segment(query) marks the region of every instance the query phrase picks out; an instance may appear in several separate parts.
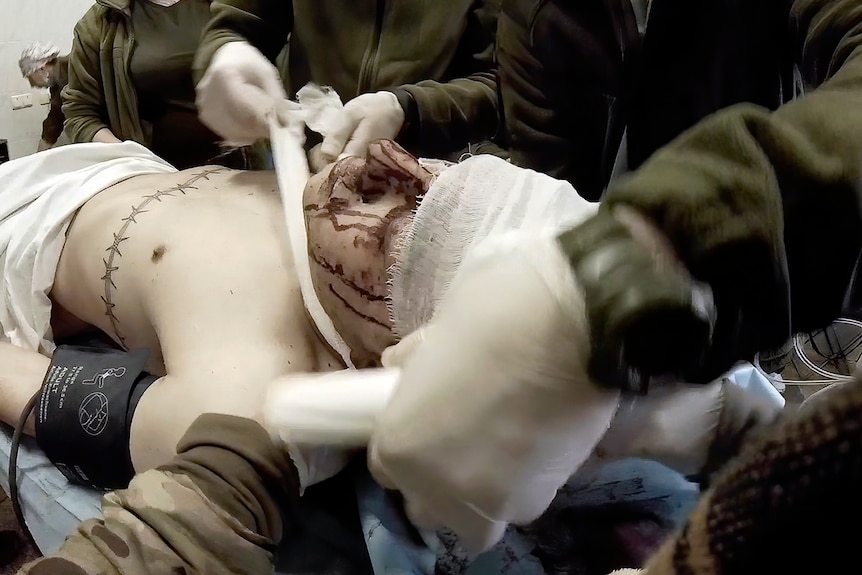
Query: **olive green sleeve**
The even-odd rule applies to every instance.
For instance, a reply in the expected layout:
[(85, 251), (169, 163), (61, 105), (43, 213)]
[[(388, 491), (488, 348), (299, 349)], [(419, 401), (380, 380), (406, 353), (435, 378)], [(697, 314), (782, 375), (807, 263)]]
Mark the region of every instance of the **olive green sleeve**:
[(126, 489), (107, 494), (102, 501), (103, 519), (83, 522), (56, 553), (28, 565), (22, 572), (93, 575), (140, 573), (154, 574), (203, 573), (215, 575), (269, 575), (273, 569), (273, 553), (285, 530), (285, 521), (298, 495), (298, 476), (286, 452), (274, 445), (265, 431), (255, 421), (231, 416), (208, 414), (197, 418), (178, 446), (178, 455), (167, 465), (137, 475)]
[(91, 142), (96, 133), (103, 128), (107, 128), (104, 94), (100, 64), (99, 48), (101, 37), (100, 26), (105, 8), (95, 4), (75, 26), (73, 44), (69, 59), (69, 80), (62, 92), (63, 105), (62, 110), (65, 117), (65, 130), (73, 143), (82, 143)]
[(784, 343), (791, 333), (823, 326), (837, 316), (862, 243), (859, 190), (862, 161), (862, 5), (856, 0), (796, 0), (792, 6), (790, 22), (796, 61), (808, 89), (806, 94), (772, 112), (750, 105), (739, 105), (713, 114), (658, 151), (642, 167), (609, 189), (602, 210), (626, 204), (646, 215), (664, 231), (693, 275), (711, 286), (715, 296), (717, 320), (708, 370), (714, 374), (766, 347)]
[(477, 2), (471, 14), (447, 81), (440, 82), (428, 80), (392, 89), (405, 111), (405, 125), (397, 140), (409, 150), (420, 150), (424, 156), (441, 157), (465, 148), (468, 144), (482, 142), (495, 136), (499, 128), (497, 85), (497, 71), (494, 52), (496, 27), (500, 0)]
[(200, 44), (193, 63), (193, 77), (195, 84), (199, 82), (209, 65), (215, 52), (222, 46), (232, 41), (246, 41), (254, 46), (273, 62), (286, 44), (293, 25), (293, 11), (292, 2), (288, 0), (218, 0), (211, 2), (211, 19), (204, 30)]
[(47, 143), (52, 145), (56, 143), (63, 131), (64, 122), (64, 118), (62, 110), (62, 101), (59, 88), (50, 90), (50, 105), (48, 114), (42, 124), (42, 133), (41, 138)]

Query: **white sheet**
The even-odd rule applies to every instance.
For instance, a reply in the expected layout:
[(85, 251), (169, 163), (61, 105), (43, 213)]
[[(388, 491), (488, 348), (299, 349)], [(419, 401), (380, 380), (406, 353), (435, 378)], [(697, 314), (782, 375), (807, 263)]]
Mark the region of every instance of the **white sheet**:
[(120, 181), (136, 175), (175, 172), (175, 168), (139, 144), (132, 142), (115, 144), (91, 143), (65, 146), (11, 161), (0, 165), (0, 270), (3, 303), (0, 307), (0, 325), (5, 339), (18, 346), (47, 353), (53, 352), (50, 328), (51, 305), (48, 295), (52, 287), (58, 262), (65, 242), (65, 234), (72, 216), (85, 202), (104, 189)]

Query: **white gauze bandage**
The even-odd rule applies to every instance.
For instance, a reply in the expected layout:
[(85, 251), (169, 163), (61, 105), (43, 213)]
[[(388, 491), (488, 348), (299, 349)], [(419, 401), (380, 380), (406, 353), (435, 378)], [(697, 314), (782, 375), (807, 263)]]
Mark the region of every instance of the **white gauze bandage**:
[[(517, 167), (495, 156), (478, 155), (443, 170), (423, 199), (410, 226), (404, 231), (396, 245), (396, 262), (391, 272), (390, 304), (395, 334), (403, 338), (424, 325), (430, 320), (469, 251), (480, 248), (482, 242), (510, 231), (541, 232), (554, 233), (576, 225), (595, 213), (599, 206), (582, 198), (568, 182), (558, 180), (537, 172)], [(489, 286), (489, 295), (493, 294), (494, 286)]]
[(270, 117), (270, 137), (273, 150), (273, 157), (287, 225), (294, 264), (305, 306), (319, 333), (338, 354), (349, 368), (353, 367), (349, 347), (339, 333), (317, 297), (312, 280), (308, 250), (308, 241), (304, 215), (303, 194), (310, 175), (308, 163), (304, 147), (305, 140), (304, 131), (306, 125), (324, 135), (333, 118), (343, 105), (335, 91), (308, 84), (297, 93), (298, 102), (285, 101), (280, 103), (282, 109)]
[[(500, 238), (513, 230), (523, 230), (528, 234), (551, 233), (575, 225), (595, 213), (598, 205), (585, 201), (569, 184), (536, 172), (515, 167), (495, 156), (476, 156), (447, 168), (434, 160), (422, 162), (437, 178), (422, 200), (413, 221), (396, 243), (395, 264), (391, 282), (391, 309), (397, 334), (403, 338), (430, 320), (470, 251), (493, 249), (494, 237)], [(398, 369), (381, 369), (325, 375), (292, 376), (275, 384), (268, 399), (267, 418), (269, 427), (280, 429), (296, 443), (365, 446), (373, 430), (375, 417), (385, 406), (397, 383)], [(490, 295), (495, 286), (489, 286)]]

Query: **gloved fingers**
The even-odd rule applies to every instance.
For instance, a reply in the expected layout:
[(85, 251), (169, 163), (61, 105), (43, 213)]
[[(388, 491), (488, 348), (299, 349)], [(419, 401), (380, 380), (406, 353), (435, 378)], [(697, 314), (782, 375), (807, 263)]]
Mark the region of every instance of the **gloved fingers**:
[(493, 546), (503, 537), (508, 523), (504, 521), (496, 521), (489, 519), (468, 505), (445, 496), (439, 499), (435, 498), (422, 503), (418, 498), (404, 494), (405, 510), (410, 521), (419, 528), (434, 529), (446, 527), (458, 535), (460, 544), (472, 554), (478, 554)]
[(278, 124), (283, 127), (289, 126), (294, 120), (295, 115), (301, 112), (301, 108), (298, 103), (285, 99), (275, 99), (272, 112)]
[(394, 345), (385, 349), (381, 357), (381, 362), (384, 367), (399, 367), (424, 343), (427, 333), (431, 328), (429, 324), (414, 331)]
[(223, 103), (210, 105), (203, 96), (199, 101), (200, 116), (201, 122), (232, 145), (248, 145), (268, 136), (269, 128), (267, 117), (273, 111), (274, 101), (265, 91), (250, 84), (230, 82), (225, 85), (221, 96)]
[(392, 139), (396, 134), (382, 126), (375, 126), (371, 120), (367, 118), (359, 122), (355, 130), (345, 145), (339, 159), (352, 156), (359, 156), (364, 157), (368, 151), (369, 145), (372, 141), (383, 139)]
[(268, 135), (267, 115), (272, 112), (275, 102), (286, 100), (286, 95), (276, 67), (263, 54), (246, 42), (229, 42), (216, 52), (209, 67), (201, 81), (196, 87), (199, 115), (203, 123), (231, 144), (249, 144)]
[[(477, 554), (489, 548), (501, 539), (507, 526), (507, 522), (491, 520), (474, 508), (463, 502), (452, 498), (448, 491), (430, 483), (426, 486), (427, 492), (423, 493), (424, 497), (419, 497), (415, 494), (402, 491), (407, 515), (416, 526), (422, 528), (433, 528), (446, 527), (458, 535), (463, 546), (469, 551)], [(386, 489), (399, 490), (399, 486), (390, 478), (379, 456), (376, 442), (372, 442), (368, 451), (368, 467), (374, 480)]]
[(321, 154), (331, 162), (338, 158), (342, 153), (346, 144), (353, 134), (362, 119), (361, 116), (353, 112), (348, 103), (342, 112), (340, 120), (325, 137), (321, 145)]
[(501, 540), (508, 525), (507, 521), (495, 521), (487, 518), (460, 502), (454, 502), (454, 506), (441, 511), (447, 517), (446, 526), (458, 535), (460, 544), (473, 555), (477, 555), (487, 550)]
[(367, 452), (367, 463), (369, 471), (376, 482), (385, 489), (393, 490), (397, 490), (397, 486), (394, 481), (390, 478), (379, 456), (378, 445), (376, 441), (372, 440)]
[(416, 498), (410, 497), (405, 497), (404, 501), (405, 511), (411, 522), (418, 528), (435, 530), (444, 526), (440, 519), (430, 512), (426, 506), (419, 502)]

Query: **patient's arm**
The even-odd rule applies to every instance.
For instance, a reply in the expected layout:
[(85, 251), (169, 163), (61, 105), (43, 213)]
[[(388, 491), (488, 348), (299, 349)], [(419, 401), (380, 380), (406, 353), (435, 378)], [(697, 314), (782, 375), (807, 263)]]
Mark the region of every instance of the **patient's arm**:
[[(25, 406), (29, 400), (36, 392), (47, 371), (50, 359), (36, 352), (27, 350), (8, 343), (0, 342), (0, 404), (0, 422), (13, 426), (17, 424)], [(34, 418), (30, 417), (24, 431), (30, 435), (34, 434)]]
[(39, 559), (25, 567), (21, 573), (86, 573), (113, 574), (130, 573), (173, 574), (181, 572), (219, 575), (272, 573), (273, 551), (283, 536), (289, 518), (284, 515), (298, 495), (298, 480), (295, 468), (285, 453), (271, 442), (266, 432), (253, 421), (229, 416), (204, 415), (195, 422), (180, 442), (177, 456), (161, 468), (138, 475), (127, 489), (107, 494), (102, 501), (104, 520), (87, 520), (53, 555)]

